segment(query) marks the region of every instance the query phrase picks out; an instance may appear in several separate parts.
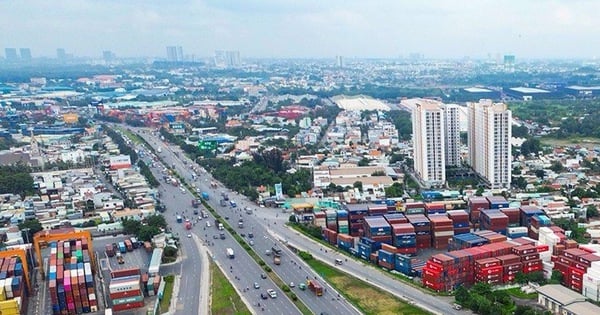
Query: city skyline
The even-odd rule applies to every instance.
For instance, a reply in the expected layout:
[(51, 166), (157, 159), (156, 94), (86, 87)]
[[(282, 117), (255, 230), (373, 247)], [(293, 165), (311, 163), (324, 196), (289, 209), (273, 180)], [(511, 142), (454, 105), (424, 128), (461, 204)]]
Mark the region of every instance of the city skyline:
[(122, 57), (165, 57), (165, 47), (176, 43), (192, 55), (210, 58), (216, 50), (239, 51), (249, 58), (334, 58), (339, 55), (348, 58), (396, 58), (419, 54), (429, 58), (461, 58), (467, 56), (476, 59), (496, 58), (505, 55), (515, 55), (517, 60), (538, 59), (595, 58), (598, 47), (590, 40), (600, 23), (593, 14), (600, 9), (600, 3), (588, 1), (545, 1), (541, 7), (539, 1), (509, 2), (485, 1), (435, 1), (401, 2), (384, 0), (371, 2), (357, 1), (323, 1), (309, 0), (300, 2), (267, 0), (259, 1), (178, 1), (167, 5), (158, 1), (130, 1), (122, 3), (118, 1), (67, 0), (56, 3), (37, 0), (0, 2), (0, 10), (8, 12), (2, 37), (4, 47), (29, 47), (33, 58), (56, 56), (56, 48), (62, 48), (76, 56), (102, 57), (102, 52), (109, 50)]

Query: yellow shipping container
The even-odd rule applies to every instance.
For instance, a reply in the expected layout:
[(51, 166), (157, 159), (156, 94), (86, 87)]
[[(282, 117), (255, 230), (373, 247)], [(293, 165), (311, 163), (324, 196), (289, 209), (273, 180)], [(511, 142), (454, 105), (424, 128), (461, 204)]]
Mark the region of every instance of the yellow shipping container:
[(6, 300), (6, 296), (4, 288), (4, 286), (0, 286), (0, 301), (4, 301)]
[(12, 309), (8, 310), (0, 310), (0, 315), (20, 315), (20, 311), (15, 309)]
[[(19, 308), (19, 302), (15, 299), (9, 299), (11, 300), (0, 301), (0, 310), (2, 311), (7, 310), (13, 308), (18, 310)], [(2, 314), (4, 314), (3, 312)]]

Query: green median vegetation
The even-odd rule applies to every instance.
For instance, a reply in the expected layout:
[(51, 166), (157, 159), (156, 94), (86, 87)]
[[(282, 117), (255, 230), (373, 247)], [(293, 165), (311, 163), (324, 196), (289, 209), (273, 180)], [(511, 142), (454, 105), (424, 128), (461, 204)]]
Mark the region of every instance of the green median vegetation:
[(174, 280), (174, 275), (166, 275), (168, 276), (164, 276), (163, 280), (165, 281), (165, 288), (164, 288), (162, 300), (160, 302), (160, 307), (161, 313), (165, 313), (169, 311), (169, 307), (171, 300), (173, 292)]
[(392, 294), (371, 285), (357, 278), (333, 268), (326, 264), (314, 258), (309, 253), (300, 251), (298, 254), (312, 269), (330, 284), (348, 300), (358, 308), (362, 313), (367, 314), (379, 315), (388, 314), (420, 315), (429, 313), (413, 305), (402, 301)]
[(245, 305), (229, 281), (217, 266), (213, 263), (210, 264), (211, 282), (212, 282), (211, 289), (211, 314), (220, 314), (224, 315), (231, 314), (251, 314), (250, 310)]

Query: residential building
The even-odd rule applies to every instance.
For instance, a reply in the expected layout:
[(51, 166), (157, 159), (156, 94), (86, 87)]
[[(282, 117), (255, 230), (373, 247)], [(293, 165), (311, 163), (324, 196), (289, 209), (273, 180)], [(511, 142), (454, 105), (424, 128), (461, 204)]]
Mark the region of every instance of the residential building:
[(6, 60), (10, 62), (14, 62), (18, 60), (17, 49), (15, 48), (5, 48), (5, 56)]
[(30, 48), (20, 48), (20, 54), (21, 60), (27, 62), (31, 61), (32, 57)]
[(511, 137), (511, 125), (512, 121), (511, 112), (504, 103), (494, 103), (490, 100), (481, 100), (477, 103), (468, 103), (469, 119), (469, 130), (468, 134), (469, 148), (469, 162), (472, 167), (482, 178), (486, 180), (489, 186), (494, 189), (501, 188), (509, 188), (511, 181), (511, 147), (510, 143)]
[(415, 174), (424, 186), (429, 187), (438, 187), (444, 185), (446, 180), (445, 175), (445, 160), (446, 156), (445, 151), (445, 130), (446, 122), (442, 103), (433, 100), (421, 99), (416, 104), (412, 113), (413, 142), (414, 158), (414, 166)]
[(166, 47), (167, 53), (167, 60), (173, 62), (179, 62), (183, 61), (183, 51), (181, 46), (168, 46)]
[(455, 104), (444, 104), (443, 106), (445, 117), (445, 126), (444, 130), (445, 138), (445, 162), (447, 166), (461, 166), (460, 153), (461, 144), (460, 139), (460, 115), (459, 106)]

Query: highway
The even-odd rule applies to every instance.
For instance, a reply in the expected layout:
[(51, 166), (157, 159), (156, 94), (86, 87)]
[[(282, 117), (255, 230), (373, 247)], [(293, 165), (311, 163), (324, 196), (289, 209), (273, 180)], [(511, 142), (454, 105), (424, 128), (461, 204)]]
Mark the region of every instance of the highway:
[[(198, 299), (199, 289), (196, 281), (186, 281), (186, 277), (198, 272), (198, 265), (200, 258), (197, 253), (199, 249), (194, 246), (194, 239), (186, 236), (191, 233), (200, 238), (205, 244), (209, 244), (208, 249), (214, 261), (223, 271), (252, 312), (256, 314), (300, 314), (300, 312), (287, 296), (281, 292), (270, 278), (262, 279), (261, 274), (265, 273), (260, 267), (234, 239), (227, 230), (219, 231), (215, 225), (214, 217), (209, 213), (209, 218), (205, 218), (195, 223), (199, 215), (193, 215), (191, 201), (194, 197), (190, 192), (182, 193), (180, 188), (164, 183), (160, 186), (167, 190), (161, 199), (167, 207), (167, 211), (163, 214), (175, 233), (179, 233), (185, 257), (182, 267), (182, 277), (179, 302), (177, 310), (186, 311), (199, 309), (197, 304), (186, 304), (186, 300)], [(158, 155), (170, 166), (174, 165), (178, 173), (186, 177), (187, 182), (191, 181), (191, 170), (176, 157), (171, 148), (166, 146), (157, 138), (152, 136), (148, 133), (137, 133), (155, 148), (161, 147), (163, 152)], [(190, 231), (185, 230), (183, 224), (175, 222), (178, 214), (183, 215), (196, 224)], [(260, 293), (266, 293), (266, 289), (274, 289), (277, 293), (277, 298), (260, 299)], [(226, 248), (232, 248), (235, 254), (235, 259), (226, 258)], [(158, 168), (152, 168), (153, 172), (158, 179), (163, 178)], [(226, 236), (225, 240), (219, 239), (214, 239), (220, 232), (224, 232)], [(259, 283), (260, 289), (253, 289), (254, 282)], [(185, 270), (184, 263), (188, 263), (190, 268)], [(206, 225), (210, 221), (210, 228)]]
[[(297, 248), (308, 251), (316, 257), (340, 269), (379, 287), (410, 303), (436, 314), (465, 314), (465, 311), (455, 310), (449, 298), (432, 296), (418, 289), (403, 283), (378, 269), (360, 260), (349, 259), (341, 267), (333, 264), (335, 258), (346, 258), (342, 255), (321, 251), (321, 245), (293, 230), (285, 226), (289, 214), (281, 214), (281, 209), (259, 208), (253, 203), (249, 202), (244, 196), (229, 192), (229, 196), (238, 203), (238, 209), (243, 210), (247, 205), (253, 209), (254, 215), (250, 216), (244, 215), (244, 219), (251, 217), (258, 219), (254, 221), (253, 225), (245, 227), (246, 232), (254, 227), (255, 232), (261, 227), (266, 230), (263, 235), (269, 238), (267, 243), (255, 242), (256, 251), (265, 258), (264, 251), (280, 239), (289, 241)], [(319, 277), (297, 258), (280, 242), (280, 247), (285, 251), (281, 266), (272, 266), (270, 259), (265, 259), (283, 280), (287, 282), (300, 280), (312, 277)], [(304, 302), (318, 315), (324, 308), (330, 314), (360, 313), (350, 305), (344, 308), (348, 303), (342, 299), (338, 300), (332, 288), (322, 281), (319, 282), (327, 288), (329, 292), (334, 293), (334, 301), (328, 297), (324, 299), (308, 296), (309, 300)], [(215, 180), (208, 174), (202, 174), (206, 179), (196, 183), (203, 190), (213, 192), (208, 186), (212, 179), (220, 185), (213, 194), (228, 190)], [(232, 213), (230, 208), (222, 209), (215, 198), (211, 198), (210, 205), (224, 215)], [(312, 304), (315, 300), (333, 303), (339, 305), (328, 305), (320, 310), (313, 309)], [(299, 298), (305, 297), (302, 293), (311, 294), (311, 292), (303, 292), (296, 289)], [(292, 268), (282, 268), (285, 264), (293, 264)], [(155, 138), (152, 145), (163, 143)], [(294, 274), (288, 274), (291, 270), (299, 272)], [(293, 268), (299, 265), (302, 269)], [(180, 149), (175, 148), (182, 155)], [(172, 161), (176, 161), (174, 155)], [(179, 161), (182, 167), (186, 167)]]

